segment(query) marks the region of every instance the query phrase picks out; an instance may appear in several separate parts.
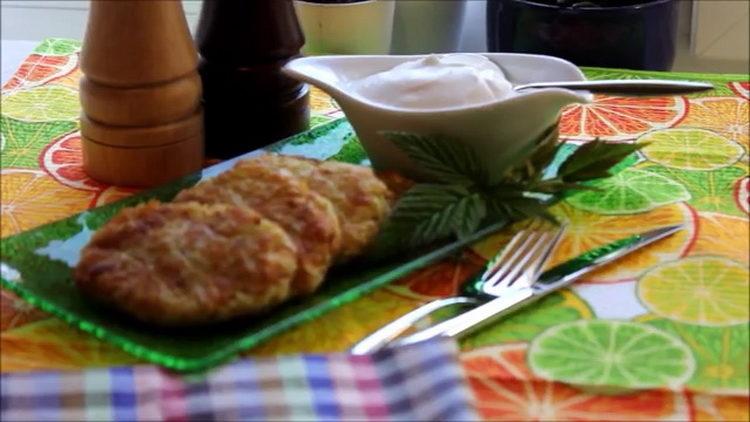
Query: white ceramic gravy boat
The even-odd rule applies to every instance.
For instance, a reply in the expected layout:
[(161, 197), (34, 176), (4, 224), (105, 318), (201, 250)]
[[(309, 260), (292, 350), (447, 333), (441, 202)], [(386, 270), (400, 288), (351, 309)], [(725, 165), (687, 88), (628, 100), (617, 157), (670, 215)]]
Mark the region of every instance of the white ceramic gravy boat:
[[(562, 107), (572, 103), (585, 103), (591, 100), (591, 94), (556, 88), (525, 91), (507, 98), (484, 104), (443, 109), (417, 110), (394, 107), (371, 101), (346, 88), (350, 82), (390, 69), (401, 63), (425, 57), (425, 55), (403, 56), (386, 55), (382, 56), (328, 56), (306, 57), (292, 60), (284, 68), (285, 74), (316, 86), (330, 95), (336, 100), (349, 120), (375, 168), (395, 170), (411, 178), (424, 179), (418, 168), (394, 145), (379, 133), (383, 131), (401, 131), (427, 135), (436, 134), (453, 137), (471, 147), (490, 166), (499, 159), (514, 153), (530, 142), (536, 142), (556, 126)], [(584, 76), (576, 66), (564, 60), (548, 56), (504, 53), (480, 53), (498, 65), (513, 85), (536, 82), (585, 80)]]

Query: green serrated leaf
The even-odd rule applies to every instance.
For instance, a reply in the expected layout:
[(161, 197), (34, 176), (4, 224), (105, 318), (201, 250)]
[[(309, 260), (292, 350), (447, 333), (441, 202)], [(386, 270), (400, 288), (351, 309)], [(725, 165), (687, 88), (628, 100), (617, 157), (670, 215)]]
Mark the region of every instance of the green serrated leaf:
[(554, 224), (560, 224), (557, 220), (548, 210), (549, 204), (545, 201), (532, 198), (519, 198), (506, 202), (506, 203), (514, 212), (528, 218), (533, 218), (540, 217)]
[(458, 197), (451, 203), (445, 203), (441, 209), (435, 209), (431, 215), (414, 226), (411, 245), (415, 247), (448, 237), (455, 234), (461, 238), (469, 235), (477, 230), (486, 213), (486, 207), (480, 195), (476, 194), (462, 197)]
[(580, 146), (563, 162), (558, 171), (558, 177), (567, 182), (574, 182), (590, 180), (609, 176), (609, 169), (615, 166), (634, 152), (643, 147), (641, 145), (633, 144), (605, 142), (599, 140), (595, 140)]
[(472, 185), (487, 179), (484, 168), (475, 152), (458, 141), (444, 136), (427, 136), (398, 132), (382, 132), (383, 136), (390, 140), (398, 147), (425, 172), (437, 181), (454, 184), (458, 183)]
[(485, 202), (481, 195), (474, 193), (469, 196), (462, 198), (456, 206), (462, 208), (457, 211), (453, 225), (453, 231), (459, 239), (463, 239), (471, 235), (477, 231), (487, 214), (487, 207)]
[[(552, 161), (559, 151), (564, 145), (564, 143), (559, 142), (558, 138), (550, 133), (543, 137), (541, 142), (537, 145), (531, 154), (529, 162), (530, 161), (535, 170), (540, 170), (545, 168)], [(538, 174), (542, 174), (541, 170)]]
[(407, 191), (398, 202), (394, 208), (390, 219), (397, 222), (411, 223), (421, 220), (430, 216), (436, 212), (456, 202), (465, 196), (469, 195), (469, 191), (465, 187), (458, 185), (418, 184)]
[[(506, 182), (510, 172), (520, 163), (525, 166), (530, 157), (533, 153), (537, 144), (533, 142), (530, 142), (512, 154), (508, 154), (502, 161), (498, 161), (492, 168), (487, 169), (488, 185), (493, 186)], [(520, 179), (516, 178), (516, 181), (521, 181)], [(527, 177), (523, 178), (528, 181)]]
[(431, 242), (444, 239), (453, 235), (466, 236), (475, 233), (486, 214), (486, 208), (482, 196), (478, 193), (470, 191), (463, 185), (417, 184), (404, 194), (398, 202), (380, 232), (373, 248), (374, 254), (389, 253), (406, 248), (422, 246)]

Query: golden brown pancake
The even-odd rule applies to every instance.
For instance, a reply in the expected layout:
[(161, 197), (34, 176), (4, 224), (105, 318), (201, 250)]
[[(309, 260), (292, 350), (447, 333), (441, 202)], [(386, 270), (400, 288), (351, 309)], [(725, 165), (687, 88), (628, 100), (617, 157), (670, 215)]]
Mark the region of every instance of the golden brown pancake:
[(298, 270), (292, 282), (292, 295), (303, 295), (311, 293), (319, 286), (341, 245), (341, 232), (335, 210), (329, 201), (308, 188), (308, 186), (288, 171), (281, 169), (275, 169), (262, 165), (257, 160), (248, 160), (239, 163), (232, 169), (182, 192), (174, 200), (178, 202), (193, 201), (204, 203), (229, 203), (254, 209), (267, 218), (279, 224), (295, 242), (298, 252)]
[(385, 184), (377, 178), (370, 168), (334, 161), (321, 161), (301, 157), (272, 154), (268, 154), (251, 159), (247, 163), (255, 162), (270, 168), (287, 170), (305, 181), (310, 188), (333, 203), (340, 222), (342, 235), (341, 248), (338, 257), (340, 261), (360, 254), (377, 233), (381, 224), (390, 212), (390, 203), (393, 196)]
[(292, 240), (280, 226), (250, 209), (226, 204), (201, 204), (194, 202), (164, 204), (153, 201), (123, 210), (100, 229), (84, 249), (75, 271), (76, 285), (87, 295), (99, 301), (113, 306), (143, 321), (170, 326), (198, 324), (225, 320), (241, 315), (261, 312), (286, 300), (297, 268), (297, 250)]

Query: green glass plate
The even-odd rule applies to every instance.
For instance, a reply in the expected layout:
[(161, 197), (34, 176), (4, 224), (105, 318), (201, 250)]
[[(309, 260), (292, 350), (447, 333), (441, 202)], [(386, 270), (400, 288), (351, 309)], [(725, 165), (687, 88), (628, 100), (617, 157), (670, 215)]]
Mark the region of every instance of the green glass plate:
[[(10, 237), (0, 240), (0, 274), (3, 287), (10, 289), (31, 304), (64, 320), (68, 323), (103, 340), (110, 342), (136, 356), (179, 371), (203, 370), (232, 358), (240, 352), (253, 347), (294, 326), (313, 319), (396, 279), (460, 250), (467, 245), (497, 230), (499, 226), (487, 228), (468, 239), (442, 246), (419, 256), (402, 259), (398, 262), (366, 266), (359, 265), (332, 269), (327, 277), (322, 289), (313, 296), (287, 304), (264, 316), (258, 316), (205, 327), (176, 330), (157, 329), (113, 313), (89, 302), (76, 289), (72, 277), (72, 268), (77, 262), (80, 249), (86, 244), (92, 233), (121, 209), (154, 198), (164, 201), (171, 200), (177, 192), (202, 180), (231, 168), (236, 160), (264, 153), (261, 149), (227, 161), (159, 188)], [(346, 119), (339, 119), (273, 145), (264, 150), (323, 159), (334, 159), (361, 164), (368, 162)]]

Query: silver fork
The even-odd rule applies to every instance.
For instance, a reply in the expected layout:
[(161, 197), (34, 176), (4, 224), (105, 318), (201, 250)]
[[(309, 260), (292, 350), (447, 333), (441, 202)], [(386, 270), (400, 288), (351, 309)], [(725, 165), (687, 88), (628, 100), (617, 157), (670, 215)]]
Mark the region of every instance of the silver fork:
[[(511, 288), (529, 285), (535, 281), (562, 233), (562, 228), (555, 234), (540, 230), (544, 226), (539, 220), (533, 220), (526, 229), (519, 231), (503, 249), (500, 253), (489, 262), (485, 271), (479, 279), (480, 286), (477, 297), (467, 296), (458, 296), (434, 300), (400, 317), (377, 330), (354, 345), (349, 351), (354, 354), (362, 354), (371, 353), (384, 347), (406, 331), (417, 322), (439, 309), (458, 304), (478, 304), (483, 302), (482, 296), (497, 297), (508, 292)], [(475, 283), (477, 279), (472, 279), (469, 283)], [(528, 269), (533, 269), (533, 273), (529, 273)]]
[[(498, 297), (476, 307), (459, 315), (391, 343), (398, 346), (411, 344), (442, 336), (460, 338), (494, 322), (499, 318), (512, 312), (524, 306), (539, 297), (534, 287), (542, 270), (562, 236), (564, 229), (562, 228), (555, 234), (547, 233), (539, 237), (537, 241), (525, 250), (523, 261), (519, 264), (522, 268), (514, 273), (509, 272), (498, 280), (498, 285), (506, 285)], [(531, 242), (524, 242), (525, 245)]]

